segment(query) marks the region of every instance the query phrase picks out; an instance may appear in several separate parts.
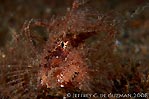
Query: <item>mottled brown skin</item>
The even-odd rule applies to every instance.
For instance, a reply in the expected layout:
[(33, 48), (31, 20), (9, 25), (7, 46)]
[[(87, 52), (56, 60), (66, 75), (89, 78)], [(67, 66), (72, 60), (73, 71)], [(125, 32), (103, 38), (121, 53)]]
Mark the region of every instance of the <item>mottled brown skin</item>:
[(80, 51), (81, 50), (77, 50), (81, 43), (83, 43), (85, 39), (89, 38), (91, 36), (96, 34), (95, 32), (92, 32), (88, 33), (81, 33), (77, 35), (68, 34), (64, 39), (64, 37), (61, 39), (63, 40), (58, 42), (54, 49), (50, 49), (52, 50), (50, 52), (46, 51), (44, 52), (48, 52), (44, 57), (43, 61), (44, 61), (41, 65), (41, 69), (40, 73), (41, 79), (41, 85), (43, 86), (47, 86), (47, 88), (65, 87), (71, 88), (74, 87), (78, 87), (80, 90), (82, 86), (85, 79), (86, 80), (87, 80), (86, 75), (88, 75), (87, 73), (88, 69), (87, 65), (84, 60)]
[[(109, 42), (113, 42), (110, 39), (114, 37), (115, 33), (115, 28), (114, 26), (107, 23), (106, 18), (101, 19), (97, 17), (100, 16), (96, 13), (91, 13), (90, 15), (90, 11), (82, 11), (79, 9), (80, 3), (77, 6), (77, 2), (74, 2), (71, 12), (70, 10), (64, 18), (57, 19), (53, 21), (48, 23), (39, 21), (35, 21), (32, 25), (38, 26), (42, 26), (46, 28), (49, 32), (49, 36), (48, 40), (47, 40), (42, 54), (41, 55), (39, 75), (39, 87), (44, 89), (56, 89), (63, 88), (69, 92), (69, 91), (77, 89), (78, 90), (84, 91), (93, 92), (89, 85), (91, 81), (93, 81), (91, 77), (90, 76), (89, 72), (94, 70), (90, 70), (88, 64), (85, 59), (86, 58), (83, 53), (85, 53), (81, 50), (83, 49), (82, 45), (86, 45), (83, 43), (89, 38), (97, 34), (102, 32), (107, 33), (105, 37), (102, 38), (102, 39), (104, 43), (104, 39), (108, 39)], [(30, 30), (31, 20), (25, 28), (24, 28), (28, 37), (30, 38), (30, 42), (32, 43), (32, 38), (30, 32)], [(83, 27), (81, 28), (78, 27)]]

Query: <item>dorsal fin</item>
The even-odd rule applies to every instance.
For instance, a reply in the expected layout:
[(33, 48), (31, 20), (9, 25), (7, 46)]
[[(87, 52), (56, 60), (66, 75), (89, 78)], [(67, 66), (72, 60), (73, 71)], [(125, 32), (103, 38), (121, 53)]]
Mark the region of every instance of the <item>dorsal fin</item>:
[(91, 0), (74, 0), (72, 7), (72, 9), (74, 9), (78, 8), (83, 5), (89, 2)]

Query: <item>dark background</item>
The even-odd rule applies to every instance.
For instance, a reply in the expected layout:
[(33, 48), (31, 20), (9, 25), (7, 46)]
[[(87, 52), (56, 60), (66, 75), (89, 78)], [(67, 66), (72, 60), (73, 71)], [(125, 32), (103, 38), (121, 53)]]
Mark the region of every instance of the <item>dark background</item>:
[[(3, 47), (5, 43), (5, 40), (7, 40), (10, 33), (15, 31), (18, 32), (19, 32), (22, 26), (22, 25), (26, 19), (37, 18), (49, 18), (54, 15), (65, 15), (66, 10), (71, 7), (72, 3), (73, 0), (35, 0), (37, 1), (29, 0), (12, 0), (14, 1), (8, 0), (0, 0), (0, 46)], [(147, 3), (147, 0), (91, 0), (91, 3), (93, 3), (94, 7), (98, 8), (100, 12), (108, 12), (112, 10), (113, 10), (119, 13), (121, 16), (118, 17), (127, 16), (127, 14), (129, 14), (133, 13), (136, 9), (146, 3)], [(147, 13), (147, 9), (146, 11), (143, 11), (142, 19), (148, 17)], [(145, 13), (145, 16), (144, 14)]]

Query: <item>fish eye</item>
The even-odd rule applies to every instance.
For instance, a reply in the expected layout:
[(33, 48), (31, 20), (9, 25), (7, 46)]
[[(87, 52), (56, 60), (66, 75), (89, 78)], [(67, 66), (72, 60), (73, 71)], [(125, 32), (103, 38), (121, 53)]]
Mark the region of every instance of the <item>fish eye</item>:
[(64, 42), (62, 40), (61, 45), (61, 47), (64, 48)]
[(60, 46), (65, 49), (67, 47), (68, 41), (66, 42), (61, 41)]

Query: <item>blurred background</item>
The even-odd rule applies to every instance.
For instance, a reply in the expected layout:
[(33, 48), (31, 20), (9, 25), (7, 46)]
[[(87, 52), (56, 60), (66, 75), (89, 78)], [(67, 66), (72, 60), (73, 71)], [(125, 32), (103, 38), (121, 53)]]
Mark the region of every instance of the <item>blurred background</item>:
[[(115, 19), (118, 23), (119, 33), (120, 33), (118, 38), (117, 43), (119, 46), (118, 50), (127, 53), (127, 55), (134, 53), (135, 53), (139, 54), (138, 58), (139, 57), (143, 56), (141, 55), (148, 56), (148, 52), (149, 40), (149, 29), (148, 31), (149, 25), (149, 12), (148, 14), (149, 7), (148, 0), (91, 0), (91, 5), (93, 5), (98, 11), (106, 13), (112, 11), (117, 14)], [(3, 48), (7, 42), (11, 39), (11, 34), (14, 32), (18, 33), (21, 31), (23, 23), (27, 20), (32, 19), (30, 18), (39, 19), (50, 19), (52, 15), (53, 16), (61, 16), (65, 15), (66, 11), (71, 8), (71, 7), (73, 0), (38, 0), (34, 1), (30, 0), (12, 0), (14, 1), (6, 0), (0, 0), (0, 47)]]

